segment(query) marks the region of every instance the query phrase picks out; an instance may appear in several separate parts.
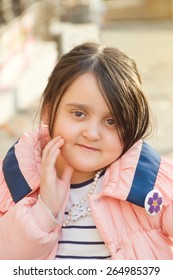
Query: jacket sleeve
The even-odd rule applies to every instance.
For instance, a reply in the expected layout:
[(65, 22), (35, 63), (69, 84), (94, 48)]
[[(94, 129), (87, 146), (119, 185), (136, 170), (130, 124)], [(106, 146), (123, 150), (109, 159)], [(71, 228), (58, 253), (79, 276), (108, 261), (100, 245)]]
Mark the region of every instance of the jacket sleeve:
[(15, 204), (12, 199), (11, 195), (5, 182), (2, 172), (0, 168), (0, 258), (5, 260), (10, 259), (53, 259), (56, 253), (59, 233), (60, 229), (60, 225), (43, 203), (40, 198), (38, 198), (36, 193), (31, 196), (27, 196)]

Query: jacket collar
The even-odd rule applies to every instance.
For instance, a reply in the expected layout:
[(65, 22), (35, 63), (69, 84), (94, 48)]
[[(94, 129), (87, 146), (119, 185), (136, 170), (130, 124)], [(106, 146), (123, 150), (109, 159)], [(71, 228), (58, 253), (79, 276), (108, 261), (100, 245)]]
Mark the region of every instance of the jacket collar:
[(138, 162), (135, 172), (131, 187), (127, 197), (126, 200), (139, 206), (144, 207), (144, 205), (145, 199), (148, 193), (153, 190), (156, 180), (160, 165), (160, 161), (161, 159), (159, 154), (147, 144), (145, 142), (142, 144), (142, 148)]
[(104, 177), (103, 186), (103, 192), (99, 196), (109, 196), (121, 200), (128, 201), (136, 205), (143, 207), (145, 206), (145, 201), (147, 194), (154, 189), (158, 174), (160, 166), (161, 158), (159, 154), (149, 145), (147, 143), (140, 140), (131, 147), (120, 159), (116, 161), (107, 169)]
[(38, 189), (40, 185), (41, 163), (41, 157), (43, 149), (50, 140), (48, 129), (42, 127), (34, 131), (30, 131), (23, 135), (8, 152), (2, 163), (2, 168), (5, 180), (10, 192), (14, 202), (16, 203), (24, 197), (30, 193)]
[(25, 178), (21, 172), (15, 152), (15, 146), (12, 146), (10, 150), (8, 152), (3, 162), (2, 168), (4, 175), (5, 180), (10, 192), (14, 202), (16, 203), (32, 191), (31, 187), (30, 187)]
[[(160, 165), (160, 155), (145, 142), (139, 141), (121, 158), (110, 166), (107, 170), (104, 176), (104, 189), (102, 195), (109, 195), (122, 200), (126, 200), (134, 204), (144, 207), (145, 197), (154, 187)], [(43, 130), (39, 130), (35, 133), (30, 133), (26, 136), (21, 138), (8, 152), (3, 162), (3, 171), (5, 180), (15, 204), (25, 196), (39, 188), (41, 167), (41, 154), (42, 150), (50, 138), (47, 131)]]

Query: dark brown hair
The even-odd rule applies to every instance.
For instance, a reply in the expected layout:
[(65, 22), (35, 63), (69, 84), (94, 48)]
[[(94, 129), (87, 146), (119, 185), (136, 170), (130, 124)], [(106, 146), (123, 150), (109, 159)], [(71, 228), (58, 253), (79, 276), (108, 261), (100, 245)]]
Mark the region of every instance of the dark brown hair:
[(41, 118), (42, 120), (46, 110), (47, 114), (47, 121), (49, 125), (49, 129), (50, 135), (52, 135), (56, 114), (61, 98), (66, 90), (77, 77), (83, 73), (90, 72), (94, 74), (97, 80), (104, 98), (116, 122), (116, 127), (124, 147), (123, 153), (127, 151), (134, 143), (145, 136), (149, 132), (150, 122), (150, 116), (148, 102), (142, 90), (141, 79), (134, 60), (130, 58), (124, 53), (117, 48), (105, 47), (95, 43), (84, 43), (75, 47), (70, 51), (62, 56), (55, 67), (50, 77), (47, 85), (44, 91), (43, 96), (41, 110)]

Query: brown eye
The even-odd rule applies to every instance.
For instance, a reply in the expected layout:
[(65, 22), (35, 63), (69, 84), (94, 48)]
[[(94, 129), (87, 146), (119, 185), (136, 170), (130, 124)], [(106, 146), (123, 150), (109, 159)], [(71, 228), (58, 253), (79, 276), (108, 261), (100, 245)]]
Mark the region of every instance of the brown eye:
[(73, 113), (76, 117), (80, 118), (84, 118), (85, 116), (85, 114), (83, 112), (79, 111), (74, 111)]
[(114, 119), (107, 119), (106, 121), (108, 125), (113, 126), (115, 125), (115, 123)]

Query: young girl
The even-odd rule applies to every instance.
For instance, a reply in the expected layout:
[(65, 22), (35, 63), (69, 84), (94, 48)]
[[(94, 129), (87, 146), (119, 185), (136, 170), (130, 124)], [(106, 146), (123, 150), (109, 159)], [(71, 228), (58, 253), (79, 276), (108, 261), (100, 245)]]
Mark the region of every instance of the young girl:
[(173, 259), (173, 161), (163, 158), (142, 140), (149, 131), (150, 125), (149, 106), (142, 90), (140, 77), (134, 61), (116, 48), (105, 47), (92, 43), (85, 43), (74, 48), (68, 53), (62, 56), (51, 75), (43, 95), (41, 110), (41, 125), (37, 130), (24, 134), (9, 151), (1, 163), (0, 188), (0, 259), (112, 259), (116, 260)]

